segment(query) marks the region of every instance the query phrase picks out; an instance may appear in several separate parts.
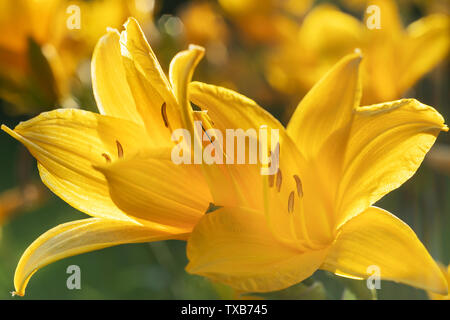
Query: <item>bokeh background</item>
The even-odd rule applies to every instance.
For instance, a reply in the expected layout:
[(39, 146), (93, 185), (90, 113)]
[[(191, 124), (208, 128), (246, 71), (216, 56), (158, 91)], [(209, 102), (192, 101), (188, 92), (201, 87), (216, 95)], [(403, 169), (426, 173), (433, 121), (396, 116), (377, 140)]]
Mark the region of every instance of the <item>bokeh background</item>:
[[(269, 56), (284, 37), (282, 33), (290, 32), (290, 25), (301, 26), (306, 14), (320, 4), (329, 3), (361, 20), (364, 14), (364, 1), (261, 1), (255, 11), (254, 1), (153, 1), (149, 0), (135, 1), (117, 14), (114, 8), (119, 1), (76, 1), (82, 6), (81, 15), (83, 20), (83, 10), (90, 12), (93, 27), (78, 34), (74, 29), (68, 40), (58, 42), (62, 51), (73, 52), (62, 58), (70, 72), (58, 72), (53, 69), (52, 60), (43, 61), (42, 57), (48, 58), (48, 48), (39, 50), (40, 37), (29, 37), (25, 61), (32, 66), (22, 75), (15, 76), (13, 86), (7, 77), (13, 74), (17, 56), (8, 63), (8, 52), (0, 48), (0, 56), (3, 60), (0, 73), (0, 123), (11, 127), (44, 111), (59, 107), (76, 107), (96, 111), (90, 80), (89, 59), (95, 42), (105, 31), (104, 24), (119, 28), (129, 14), (137, 16), (159, 60), (166, 71), (171, 58), (191, 42), (205, 46), (207, 53), (193, 79), (234, 89), (255, 100), (285, 124), (304, 92), (300, 89), (287, 92), (273, 86), (267, 73)], [(184, 241), (169, 241), (146, 244), (123, 245), (77, 256), (53, 263), (39, 271), (31, 280), (24, 298), (12, 298), (14, 270), (21, 255), (30, 243), (47, 230), (61, 223), (87, 217), (50, 193), (39, 180), (35, 161), (22, 145), (4, 133), (0, 133), (0, 299), (229, 299), (234, 297), (232, 290), (224, 286), (213, 284), (203, 278), (187, 274), (183, 269), (187, 262)], [(417, 173), (400, 188), (387, 195), (377, 205), (392, 212), (410, 225), (435, 259), (445, 265), (450, 264), (450, 135), (443, 132)], [(365, 282), (340, 278), (326, 272), (319, 271), (303, 283), (282, 291), (261, 296), (277, 299), (371, 299), (375, 294), (366, 288)], [(437, 109), (450, 122), (448, 59), (445, 59), (405, 94)], [(449, 1), (413, 1), (401, 0), (397, 3), (404, 26), (431, 13), (449, 13)], [(376, 295), (378, 299), (427, 299), (427, 292), (403, 285), (383, 281)], [(67, 276), (66, 270), (69, 265), (78, 265), (81, 269), (81, 290), (68, 290), (66, 284)], [(16, 14), (20, 17), (19, 1), (7, 1), (17, 9)], [(46, 81), (32, 81), (36, 75), (51, 77)], [(0, 35), (0, 47), (7, 39), (6, 33)], [(21, 31), (13, 28), (13, 38), (20, 37)], [(65, 7), (75, 2), (61, 0)], [(4, 17), (0, 13), (0, 27), (4, 22)], [(40, 96), (36, 92), (51, 92)], [(86, 40), (86, 31), (92, 39)]]

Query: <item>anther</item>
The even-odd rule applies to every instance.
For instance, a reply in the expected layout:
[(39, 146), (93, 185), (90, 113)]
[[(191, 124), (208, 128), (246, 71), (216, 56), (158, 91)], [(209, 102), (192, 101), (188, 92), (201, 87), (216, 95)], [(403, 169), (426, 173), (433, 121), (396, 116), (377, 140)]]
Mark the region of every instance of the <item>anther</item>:
[(161, 113), (164, 123), (165, 127), (169, 128), (168, 118), (167, 120), (166, 106), (166, 102), (164, 102), (161, 107)]
[(109, 155), (105, 153), (102, 153), (102, 155), (109, 164), (111, 161), (111, 159)]
[(297, 192), (299, 198), (303, 197), (303, 194), (302, 183), (300, 179), (297, 175), (295, 175), (293, 176), (296, 182)]
[(118, 158), (122, 158), (124, 153), (123, 150), (123, 148), (121, 144), (117, 139), (116, 141), (117, 148), (118, 154)]
[(282, 176), (281, 169), (279, 169), (277, 173), (276, 184), (277, 191), (280, 192), (281, 188), (282, 180)]
[(274, 186), (275, 179), (275, 175), (270, 175), (268, 176), (269, 182), (269, 186), (270, 188)]
[(288, 203), (288, 212), (291, 213), (294, 211), (294, 191), (292, 191), (289, 196)]

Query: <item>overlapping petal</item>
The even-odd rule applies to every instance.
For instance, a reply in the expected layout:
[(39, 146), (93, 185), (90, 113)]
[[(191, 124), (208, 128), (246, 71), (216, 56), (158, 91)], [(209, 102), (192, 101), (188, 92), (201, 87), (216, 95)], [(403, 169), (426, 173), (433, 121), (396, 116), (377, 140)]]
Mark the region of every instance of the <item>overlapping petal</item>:
[[(210, 120), (213, 127), (221, 130), (224, 139), (226, 138), (226, 130), (232, 130), (241, 129), (244, 134), (249, 129), (253, 129), (257, 135), (261, 126), (266, 126), (268, 131), (275, 129), (285, 131), (284, 127), (269, 113), (259, 106), (252, 100), (234, 91), (221, 87), (198, 82), (191, 82), (189, 88), (189, 92), (190, 100), (202, 109)], [(245, 198), (243, 202), (252, 207), (262, 209), (262, 181), (259, 164), (237, 164), (237, 158), (238, 148), (243, 147), (235, 143), (228, 145), (224, 140), (223, 144), (223, 150), (227, 154), (227, 158), (233, 158), (233, 164), (226, 167), (228, 171), (222, 174), (222, 182), (220, 183), (215, 179), (210, 182), (210, 187), (217, 205), (239, 205), (239, 198)], [(245, 146), (246, 159), (250, 159), (249, 157), (250, 141), (251, 137), (246, 138)], [(256, 192), (247, 192), (251, 189), (256, 190)], [(232, 146), (233, 150), (227, 149)], [(270, 143), (270, 136), (267, 141)], [(225, 162), (230, 159), (224, 159)]]
[(432, 146), (441, 130), (448, 130), (444, 123), (444, 119), (436, 110), (413, 99), (405, 99), (387, 103), (358, 108), (355, 113), (350, 132), (346, 145), (338, 192), (336, 198), (336, 210), (338, 214), (336, 226), (338, 226), (346, 220), (362, 211), (388, 193), (397, 188), (410, 178), (420, 166), (426, 154)]
[[(384, 195), (398, 187), (411, 177), (416, 171), (441, 130), (447, 130), (442, 117), (436, 110), (413, 99), (407, 99), (364, 107), (358, 107), (360, 92), (358, 81), (358, 57), (349, 55), (332, 69), (310, 92), (301, 102), (288, 125), (288, 132), (309, 162), (310, 169), (317, 173), (317, 183), (322, 184), (317, 202), (329, 202), (327, 209), (330, 218), (337, 227), (351, 217), (361, 212)], [(344, 82), (348, 87), (343, 89), (334, 84)], [(342, 98), (341, 90), (347, 92)]]
[(153, 51), (147, 41), (139, 25), (135, 19), (129, 18), (125, 25), (125, 30), (120, 33), (120, 49), (126, 78), (137, 109), (143, 120), (147, 131), (150, 136), (155, 138), (154, 146), (167, 146), (170, 142), (171, 128), (173, 129), (181, 127), (180, 112), (176, 99), (173, 94), (171, 86), (160, 65)]
[(193, 111), (189, 101), (189, 94), (188, 96), (189, 87), (194, 71), (204, 54), (204, 48), (194, 45), (190, 45), (188, 50), (181, 51), (173, 58), (170, 64), (169, 73), (170, 82), (171, 82), (174, 94), (178, 102), (179, 108), (181, 115), (183, 127), (191, 132), (191, 137), (194, 138), (194, 126)]
[(93, 90), (97, 105), (101, 114), (132, 121), (143, 126), (144, 122), (141, 115), (138, 111), (128, 83), (122, 59), (120, 45), (120, 34), (115, 30), (109, 30), (98, 42), (93, 54), (91, 69), (92, 77)]
[(188, 272), (205, 276), (213, 280), (219, 281), (229, 285), (236, 289), (248, 292), (261, 292), (279, 290), (299, 282), (308, 277), (320, 266), (327, 252), (326, 248), (321, 250), (303, 252), (277, 241), (271, 234), (263, 214), (255, 211), (239, 208), (223, 208), (204, 216), (195, 228), (188, 242), (187, 253), (190, 262), (186, 268)]
[(345, 150), (355, 110), (359, 104), (361, 93), (359, 77), (359, 66), (361, 59), (360, 54), (351, 54), (342, 59), (337, 65), (315, 85), (299, 104), (287, 127), (287, 132), (307, 161), (307, 171), (312, 178), (304, 186), (311, 189), (305, 197), (305, 211), (310, 212), (315, 212), (315, 216), (326, 216), (330, 222), (336, 213), (334, 203), (335, 196), (340, 180), (340, 168), (343, 160), (342, 155)]
[(378, 268), (382, 279), (395, 281), (443, 294), (447, 294), (447, 282), (439, 268), (410, 227), (387, 211), (374, 207), (369, 208), (343, 225), (336, 239), (329, 252), (322, 268), (343, 276), (366, 278), (372, 275), (373, 269), (368, 268), (374, 266)]
[(314, 161), (322, 159), (324, 155), (319, 153), (324, 145), (330, 137), (340, 130), (345, 132), (352, 118), (354, 109), (358, 106), (361, 96), (361, 88), (359, 78), (359, 66), (361, 59), (361, 55), (357, 53), (345, 57), (338, 63), (310, 90), (297, 107), (288, 124), (287, 130), (291, 138), (295, 141), (307, 160)]
[(171, 150), (164, 150), (160, 152), (154, 151), (142, 152), (134, 157), (117, 161), (109, 165), (97, 166), (96, 169), (103, 173), (108, 183), (111, 196), (114, 202), (125, 212), (141, 220), (150, 221), (182, 229), (189, 233), (195, 224), (206, 211), (209, 205), (213, 201), (206, 182), (203, 176), (201, 166), (193, 164), (174, 164), (170, 158)]
[(96, 218), (90, 218), (66, 223), (60, 225), (48, 231), (35, 240), (27, 249), (22, 256), (17, 266), (14, 279), (14, 283), (16, 291), (15, 294), (22, 296), (25, 294), (25, 289), (32, 275), (39, 269), (53, 262), (72, 256), (121, 244), (185, 238), (185, 234), (174, 234), (169, 232), (163, 228), (144, 226), (131, 222), (120, 221), (108, 219)]
[(37, 117), (20, 124), (13, 131), (2, 125), (2, 129), (6, 131), (13, 137), (23, 143), (37, 160), (42, 181), (55, 193), (75, 208), (95, 217), (112, 218), (126, 221), (131, 219), (114, 204), (110, 197), (107, 183), (103, 175), (91, 166), (99, 165), (118, 158), (118, 142), (122, 147), (125, 155), (134, 153), (147, 144), (149, 139), (143, 139), (146, 135), (145, 130), (134, 123), (124, 120), (101, 115), (81, 110), (65, 109), (60, 109), (54, 111), (43, 113)]

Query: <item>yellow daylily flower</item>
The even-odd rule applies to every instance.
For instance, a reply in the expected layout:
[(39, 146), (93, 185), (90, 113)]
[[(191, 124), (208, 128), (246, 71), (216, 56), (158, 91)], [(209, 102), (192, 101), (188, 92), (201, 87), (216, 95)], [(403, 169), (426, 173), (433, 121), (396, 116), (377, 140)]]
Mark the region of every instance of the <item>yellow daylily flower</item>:
[(305, 18), (299, 29), (296, 37), (292, 37), (267, 57), (267, 78), (274, 87), (284, 92), (293, 93), (300, 92), (304, 94), (343, 56), (352, 52), (356, 48), (360, 48), (365, 58), (362, 64), (363, 93), (362, 100), (363, 105), (378, 103), (402, 98), (406, 91), (447, 56), (450, 40), (449, 34), (450, 22), (447, 14), (433, 14), (417, 20), (404, 29), (400, 20), (395, 3), (391, 0), (371, 0), (366, 4), (379, 6), (380, 28), (373, 28), (377, 22), (372, 13), (367, 15), (363, 23), (329, 4), (317, 6)]
[(287, 0), (283, 1), (277, 0), (218, 0), (226, 16), (230, 18), (233, 23), (238, 27), (242, 37), (249, 43), (276, 43), (291, 33), (295, 24), (289, 16), (301, 17), (311, 7), (313, 0), (304, 0), (300, 1), (294, 0)]
[(125, 30), (121, 32), (111, 29), (98, 42), (92, 60), (93, 89), (100, 114), (74, 109), (60, 109), (44, 113), (16, 126), (14, 131), (2, 125), (3, 130), (25, 145), (38, 162), (39, 173), (45, 185), (67, 203), (92, 217), (59, 225), (43, 234), (31, 244), (21, 257), (15, 273), (14, 284), (18, 295), (24, 295), (29, 278), (39, 269), (52, 262), (71, 256), (120, 244), (173, 239), (186, 239), (195, 224), (207, 209), (212, 199), (200, 166), (194, 165), (175, 165), (171, 160), (171, 128), (188, 127), (193, 115), (187, 100), (187, 87), (194, 69), (204, 52), (203, 48), (194, 46), (177, 54), (172, 60), (167, 78), (136, 20), (131, 18), (125, 23)]
[(190, 3), (180, 11), (179, 16), (185, 27), (186, 38), (188, 42), (202, 45), (206, 45), (209, 43), (219, 42), (225, 44), (227, 43), (229, 36), (229, 31), (223, 18), (219, 13), (215, 5), (210, 2), (199, 1)]
[(53, 108), (57, 105), (61, 105), (69, 95), (71, 81), (75, 75), (79, 62), (89, 58), (98, 39), (105, 31), (108, 26), (118, 27), (130, 15), (138, 16), (143, 23), (152, 20), (151, 8), (146, 8), (140, 4), (146, 0), (113, 0), (87, 1), (52, 0), (5, 0), (0, 3), (0, 27), (2, 31), (0, 38), (0, 97), (14, 106), (8, 109), (11, 113), (36, 113), (43, 110), (43, 106)]
[(382, 279), (395, 281), (443, 294), (447, 294), (447, 284), (438, 267), (411, 228), (389, 212), (373, 206), (376, 201), (408, 180), (418, 168), (440, 132), (448, 130), (441, 115), (434, 109), (413, 99), (407, 99), (360, 107), (361, 89), (359, 77), (360, 54), (351, 54), (342, 59), (317, 83), (299, 104), (285, 130), (280, 123), (250, 100), (228, 90), (199, 83), (191, 83), (190, 92), (192, 101), (202, 108), (207, 108), (214, 122), (248, 128), (263, 125), (278, 129), (280, 138), (279, 171), (273, 176), (264, 176), (247, 173), (246, 179), (239, 179), (239, 185), (249, 185), (246, 194), (248, 201), (243, 205), (229, 204), (214, 198), (214, 203), (222, 208), (202, 216), (188, 240), (187, 253), (189, 260), (187, 272), (205, 276), (246, 292), (263, 292), (283, 289), (305, 279), (318, 269), (324, 269), (341, 276), (362, 279), (371, 275), (371, 266), (378, 266)]
[[(437, 294), (431, 291), (429, 291), (427, 292), (430, 299), (435, 300), (450, 300), (450, 294), (445, 295)], [(439, 267), (440, 267), (442, 272), (445, 276), (445, 277), (447, 281), (449, 285), (450, 283), (450, 266), (449, 264), (446, 268), (444, 265), (440, 264), (439, 263)]]

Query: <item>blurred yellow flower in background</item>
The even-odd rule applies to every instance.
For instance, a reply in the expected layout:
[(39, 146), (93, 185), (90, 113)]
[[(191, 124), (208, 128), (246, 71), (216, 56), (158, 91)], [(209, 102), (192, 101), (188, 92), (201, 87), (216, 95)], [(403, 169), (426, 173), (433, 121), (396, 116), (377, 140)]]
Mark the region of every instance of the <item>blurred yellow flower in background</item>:
[(229, 63), (227, 46), (230, 39), (230, 32), (224, 19), (221, 15), (220, 8), (210, 2), (201, 1), (197, 1), (188, 4), (179, 12), (179, 16), (184, 26), (184, 32), (186, 43), (193, 43), (204, 46), (206, 50), (206, 55), (207, 61), (216, 66), (223, 66)]
[(0, 5), (0, 27), (2, 31), (0, 35), (0, 97), (13, 105), (8, 110), (12, 114), (29, 113), (36, 113), (45, 109), (50, 109), (63, 104), (65, 99), (70, 96), (70, 87), (80, 62), (89, 58), (98, 39), (105, 31), (107, 26), (118, 27), (130, 15), (136, 16), (145, 23), (152, 20), (153, 0), (116, 0), (84, 1), (52, 0), (18, 0), (16, 1), (2, 1)]
[(228, 42), (229, 31), (225, 22), (218, 9), (212, 3), (204, 1), (196, 1), (190, 3), (184, 8), (180, 12), (179, 16), (185, 27), (187, 42), (203, 45), (213, 41), (220, 41), (224, 43)]
[(316, 6), (305, 18), (297, 33), (269, 55), (266, 68), (268, 81), (279, 90), (295, 95), (295, 91), (304, 93), (344, 55), (358, 48), (362, 51), (364, 58), (362, 65), (363, 92), (362, 104), (370, 104), (399, 99), (422, 77), (447, 56), (450, 41), (449, 34), (449, 16), (442, 14), (430, 15), (414, 22), (404, 30), (394, 1), (388, 0), (368, 1), (367, 5), (376, 5), (379, 9), (379, 30), (377, 27), (375, 13), (367, 13), (364, 23), (328, 4)]
[(218, 0), (226, 16), (230, 18), (242, 34), (240, 34), (247, 42), (252, 44), (265, 43), (267, 44), (279, 42), (291, 32), (296, 27), (292, 17), (297, 18), (302, 16), (312, 6), (313, 0), (301, 0), (303, 1), (292, 0)]
[[(217, 100), (223, 103), (222, 118), (228, 117), (227, 121), (214, 116), (217, 111), (208, 112), (214, 122), (245, 129), (265, 125), (280, 131), (279, 171), (274, 175), (262, 178), (257, 170), (246, 169), (245, 174), (238, 174), (237, 185), (244, 190), (242, 202), (226, 202), (213, 196), (215, 205), (222, 207), (202, 217), (188, 241), (187, 254), (190, 261), (186, 269), (191, 273), (201, 275), (247, 292), (264, 292), (284, 289), (307, 278), (320, 268), (344, 277), (363, 279), (371, 275), (370, 266), (378, 266), (381, 279), (391, 280), (440, 293), (447, 293), (447, 283), (438, 267), (411, 228), (392, 214), (372, 205), (389, 192), (399, 187), (415, 173), (440, 131), (448, 131), (443, 118), (436, 110), (413, 99), (407, 99), (360, 107), (361, 87), (359, 76), (360, 55), (354, 54), (345, 57), (317, 83), (299, 104), (286, 129), (276, 120), (250, 100), (231, 94), (228, 90), (195, 83), (190, 84), (193, 103), (207, 109)], [(223, 187), (220, 183), (211, 189)]]
[[(425, 9), (425, 11), (431, 13), (436, 12), (440, 12), (440, 13), (444, 12), (448, 14), (448, 10), (450, 4), (448, 0), (397, 0), (397, 2), (402, 9), (410, 10), (415, 5)], [(347, 7), (356, 10), (361, 10), (369, 4), (371, 0), (342, 0), (341, 2)]]

